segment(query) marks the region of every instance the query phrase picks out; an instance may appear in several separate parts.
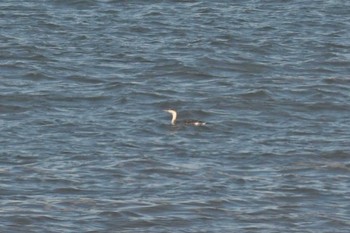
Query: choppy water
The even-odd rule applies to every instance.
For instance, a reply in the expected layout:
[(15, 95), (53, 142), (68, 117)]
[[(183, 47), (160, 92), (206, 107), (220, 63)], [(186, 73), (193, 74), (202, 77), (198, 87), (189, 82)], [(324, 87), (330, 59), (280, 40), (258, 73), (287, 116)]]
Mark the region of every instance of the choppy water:
[[(350, 224), (350, 2), (342, 0), (312, 1), (251, 0), (243, 1), (169, 1), (64, 0), (16, 1), (6, 0), (0, 2), (0, 205), (0, 232), (7, 232), (261, 232), (349, 232)], [(181, 118), (193, 118), (210, 122), (205, 128), (170, 126), (170, 115), (161, 111), (167, 108), (178, 109)]]

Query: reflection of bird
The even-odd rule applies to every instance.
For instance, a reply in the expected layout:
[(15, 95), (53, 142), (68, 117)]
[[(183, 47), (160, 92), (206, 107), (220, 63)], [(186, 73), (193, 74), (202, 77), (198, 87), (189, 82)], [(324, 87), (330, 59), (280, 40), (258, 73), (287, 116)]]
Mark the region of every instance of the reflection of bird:
[[(201, 121), (193, 120), (186, 120), (182, 122), (186, 125), (201, 126), (207, 125), (206, 124), (206, 123)], [(177, 114), (178, 113), (174, 110), (168, 109), (170, 110), (164, 110), (164, 111), (169, 113), (173, 115), (172, 116), (171, 124), (174, 125), (176, 124)]]

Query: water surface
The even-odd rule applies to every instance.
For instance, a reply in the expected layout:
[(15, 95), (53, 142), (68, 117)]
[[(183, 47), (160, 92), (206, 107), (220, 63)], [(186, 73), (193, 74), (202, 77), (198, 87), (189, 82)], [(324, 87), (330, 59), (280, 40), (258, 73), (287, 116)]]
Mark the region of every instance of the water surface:
[[(0, 161), (0, 228), (1, 232), (266, 232), (347, 232), (350, 227), (350, 145), (350, 39), (350, 4), (346, 1), (222, 1), (218, 3), (210, 1), (123, 1), (105, 0), (89, 1), (69, 0), (13, 1), (5, 0), (0, 3)], [(170, 126), (170, 116), (161, 110), (169, 108), (177, 109), (181, 119), (197, 119), (209, 122), (205, 127)]]

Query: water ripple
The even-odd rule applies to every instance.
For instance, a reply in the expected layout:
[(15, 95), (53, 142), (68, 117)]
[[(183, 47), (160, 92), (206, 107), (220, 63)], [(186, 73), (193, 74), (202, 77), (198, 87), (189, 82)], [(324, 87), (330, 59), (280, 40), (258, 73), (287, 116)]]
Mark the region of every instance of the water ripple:
[[(275, 2), (241, 1), (232, 2), (164, 1), (149, 2), (104, 0), (86, 1), (28, 1), (15, 2), (6, 0), (0, 3), (0, 21), (2, 26), (0, 64), (0, 159), (1, 231), (6, 232), (102, 232), (154, 232), (230, 232), (234, 229), (239, 232), (348, 232), (349, 172), (349, 69), (349, 3), (339, 1), (329, 1), (322, 4), (286, 1), (282, 5)], [(177, 109), (180, 119), (196, 119), (208, 122), (206, 127), (171, 126), (169, 115), (162, 111), (168, 108)]]

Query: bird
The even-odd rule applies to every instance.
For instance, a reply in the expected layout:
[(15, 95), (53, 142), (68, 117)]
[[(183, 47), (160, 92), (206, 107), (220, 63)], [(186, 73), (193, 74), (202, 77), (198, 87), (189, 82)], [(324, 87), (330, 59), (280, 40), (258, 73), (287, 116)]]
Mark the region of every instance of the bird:
[[(183, 124), (187, 125), (198, 126), (202, 126), (206, 125), (206, 122), (204, 122), (196, 120), (185, 120), (184, 119)], [(177, 116), (177, 112), (176, 111), (171, 109), (166, 109), (168, 110), (164, 110), (164, 111), (169, 113), (172, 114), (172, 118), (171, 123), (172, 125), (176, 125)]]

